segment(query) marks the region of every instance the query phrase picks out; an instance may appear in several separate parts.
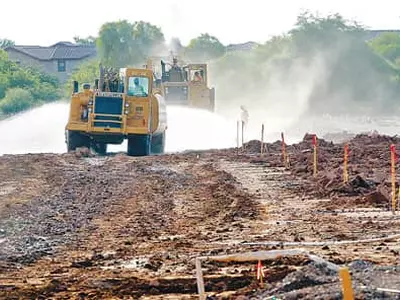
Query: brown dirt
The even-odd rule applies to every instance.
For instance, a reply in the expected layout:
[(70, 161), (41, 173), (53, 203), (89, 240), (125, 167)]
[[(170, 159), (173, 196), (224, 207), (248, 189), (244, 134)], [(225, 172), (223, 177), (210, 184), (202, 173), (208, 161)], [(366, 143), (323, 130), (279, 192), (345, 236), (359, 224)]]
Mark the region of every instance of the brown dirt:
[[(196, 299), (197, 289), (193, 261), (195, 257), (284, 248), (281, 242), (300, 242), (327, 241), (327, 245), (309, 246), (308, 250), (334, 263), (350, 265), (358, 299), (390, 299), (394, 295), (376, 291), (376, 287), (395, 288), (400, 284), (398, 264), (400, 245), (396, 240), (383, 240), (375, 243), (336, 245), (328, 242), (380, 237), (400, 232), (400, 219), (388, 211), (390, 195), (390, 143), (400, 146), (399, 140), (391, 137), (358, 135), (350, 141), (350, 182), (343, 185), (341, 175), (343, 145), (319, 140), (319, 172), (317, 178), (312, 177), (312, 156), (310, 135), (306, 135), (302, 143), (287, 146), (290, 159), (290, 169), (282, 169), (281, 145), (279, 141), (266, 145), (267, 153), (260, 155), (260, 141), (250, 141), (243, 152), (232, 149), (208, 151), (195, 151), (179, 154), (139, 158), (133, 158), (120, 154), (93, 158), (89, 153), (0, 156), (0, 298), (111, 299), (129, 298), (138, 299)], [(303, 257), (283, 258), (264, 262), (266, 281), (262, 287), (255, 279), (255, 263), (223, 263), (203, 262), (206, 290), (213, 299), (263, 298), (274, 295), (288, 299), (340, 299), (341, 291), (337, 275)]]

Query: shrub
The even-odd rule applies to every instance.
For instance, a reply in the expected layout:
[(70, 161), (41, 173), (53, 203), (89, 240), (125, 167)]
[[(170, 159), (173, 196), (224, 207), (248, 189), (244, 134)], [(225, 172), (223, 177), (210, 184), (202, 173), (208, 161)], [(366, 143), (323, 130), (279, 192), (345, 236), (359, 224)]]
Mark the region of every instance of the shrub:
[(7, 90), (6, 95), (4, 99), (0, 100), (0, 111), (5, 114), (11, 114), (20, 112), (30, 108), (35, 104), (33, 97), (30, 91), (20, 88), (15, 88)]

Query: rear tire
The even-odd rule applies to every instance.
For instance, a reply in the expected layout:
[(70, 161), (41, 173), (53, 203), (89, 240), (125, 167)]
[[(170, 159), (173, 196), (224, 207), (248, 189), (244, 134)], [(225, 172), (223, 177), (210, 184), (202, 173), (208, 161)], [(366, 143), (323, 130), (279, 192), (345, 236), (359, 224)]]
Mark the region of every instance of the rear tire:
[(128, 136), (128, 147), (127, 152), (128, 156), (146, 156), (150, 154), (150, 135), (132, 135)]
[(88, 137), (79, 132), (75, 131), (67, 131), (66, 134), (67, 151), (69, 152), (74, 151), (78, 148), (81, 147), (90, 147), (90, 141)]
[(152, 136), (151, 143), (151, 152), (154, 154), (163, 154), (165, 150), (165, 132), (163, 132), (163, 133), (155, 135)]

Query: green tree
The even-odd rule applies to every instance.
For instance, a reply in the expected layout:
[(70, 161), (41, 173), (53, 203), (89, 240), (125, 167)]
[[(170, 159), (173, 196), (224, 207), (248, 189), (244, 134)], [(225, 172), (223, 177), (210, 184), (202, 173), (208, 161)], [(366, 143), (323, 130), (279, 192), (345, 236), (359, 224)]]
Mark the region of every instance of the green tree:
[(352, 42), (364, 43), (363, 39), (365, 31), (364, 28), (354, 21), (346, 20), (339, 14), (332, 14), (325, 17), (320, 17), (309, 12), (304, 12), (297, 17), (297, 21), (294, 28), (288, 32), (292, 38), (297, 51), (302, 54), (312, 56), (317, 51), (325, 50), (334, 47), (340, 46), (340, 43), (347, 42), (345, 43)]
[(92, 36), (89, 36), (85, 38), (82, 38), (78, 36), (75, 36), (74, 39), (75, 43), (81, 45), (96, 45), (96, 42), (97, 38)]
[(186, 48), (185, 55), (188, 59), (193, 61), (197, 60), (206, 61), (211, 59), (215, 59), (223, 56), (226, 50), (225, 46), (215, 37), (206, 33), (200, 35), (200, 36), (191, 40)]
[(97, 42), (101, 61), (106, 65), (119, 68), (117, 67), (133, 66), (144, 63), (146, 57), (157, 51), (157, 47), (160, 47), (164, 42), (164, 36), (160, 28), (143, 21), (137, 22), (132, 24), (125, 20), (121, 21), (102, 24)]
[(100, 62), (98, 59), (94, 59), (86, 62), (80, 65), (77, 70), (73, 72), (66, 86), (67, 90), (65, 95), (70, 96), (73, 88), (73, 81), (76, 81), (81, 85), (85, 83), (89, 83), (93, 86), (94, 82), (96, 78), (99, 78), (99, 68)]
[(308, 113), (312, 112), (319, 113), (323, 112), (336, 113), (377, 113), (392, 110), (400, 92), (399, 83), (399, 70), (396, 66), (396, 61), (389, 63), (369, 47), (365, 41), (366, 31), (357, 22), (346, 20), (337, 14), (322, 17), (308, 13), (304, 13), (299, 16), (295, 27), (286, 34), (274, 37), (256, 49), (246, 52), (230, 53), (215, 61), (210, 64), (210, 77), (212, 84), (216, 86), (220, 103), (219, 107), (223, 110), (225, 98), (230, 100), (226, 107), (231, 107), (238, 100), (237, 107), (245, 101), (251, 105), (256, 105), (258, 110), (263, 107), (270, 108), (281, 102), (287, 105), (298, 103), (304, 103)]
[(155, 54), (164, 47), (165, 40), (164, 35), (159, 27), (153, 25), (147, 22), (140, 21), (134, 23), (133, 27), (134, 47), (137, 47), (139, 51), (138, 61), (144, 61), (147, 57)]
[(133, 32), (132, 25), (128, 21), (124, 20), (125, 21), (113, 22), (107, 23), (102, 25), (99, 33), (99, 37), (97, 41), (97, 46), (99, 50), (101, 61), (106, 65), (117, 67), (121, 67), (127, 64), (131, 63), (131, 59), (135, 51), (133, 41)]
[(381, 55), (390, 61), (394, 63), (400, 58), (400, 34), (396, 33), (388, 32), (389, 33), (384, 33), (373, 39), (368, 43), (371, 48), (377, 53)]
[(3, 49), (7, 47), (14, 46), (15, 44), (15, 42), (11, 40), (7, 39), (0, 39), (0, 49)]
[(0, 113), (5, 114), (15, 113), (45, 102), (53, 101), (60, 98), (60, 92), (59, 83), (56, 77), (52, 76), (32, 67), (23, 67), (8, 59), (7, 53), (3, 50), (0, 49)]

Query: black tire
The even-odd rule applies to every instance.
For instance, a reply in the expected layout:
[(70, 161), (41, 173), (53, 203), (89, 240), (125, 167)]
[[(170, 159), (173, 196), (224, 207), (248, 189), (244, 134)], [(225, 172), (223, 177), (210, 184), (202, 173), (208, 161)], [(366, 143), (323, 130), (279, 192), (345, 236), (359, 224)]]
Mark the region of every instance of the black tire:
[(165, 150), (165, 132), (163, 132), (163, 133), (155, 135), (152, 136), (151, 143), (151, 153), (154, 154), (163, 154)]
[(94, 142), (93, 141), (92, 148), (97, 154), (101, 155), (105, 155), (107, 152), (107, 145), (106, 143)]
[(67, 150), (68, 152), (75, 151), (77, 148), (82, 147), (90, 147), (90, 142), (88, 137), (84, 135), (79, 132), (75, 131), (67, 131), (66, 136)]
[(128, 147), (127, 152), (128, 156), (145, 156), (150, 155), (150, 146), (151, 148), (150, 141), (150, 135), (131, 135), (129, 136), (128, 137)]

